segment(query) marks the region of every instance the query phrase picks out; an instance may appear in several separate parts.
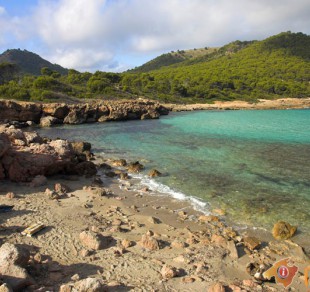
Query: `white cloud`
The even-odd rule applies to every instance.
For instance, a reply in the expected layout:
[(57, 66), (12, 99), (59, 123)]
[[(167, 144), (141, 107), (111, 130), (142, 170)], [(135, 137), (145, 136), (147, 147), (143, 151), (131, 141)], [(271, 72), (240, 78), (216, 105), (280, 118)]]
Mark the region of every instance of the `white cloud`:
[[(8, 22), (16, 37), (34, 39), (34, 29), (45, 49), (46, 55), (50, 56), (51, 60), (67, 67), (72, 67), (82, 70), (93, 70), (107, 68), (117, 70), (126, 66), (117, 60), (125, 60), (132, 66), (139, 65), (130, 63), (130, 57), (140, 55), (142, 60), (147, 56), (154, 56), (172, 50), (209, 46), (219, 46), (238, 39), (244, 40), (261, 39), (280, 32), (289, 30), (310, 33), (310, 0), (250, 0), (155, 0), (57, 0), (41, 0), (35, 10), (32, 18), (17, 19), (14, 23), (13, 18)], [(0, 8), (0, 24), (2, 28), (1, 17), (5, 10)], [(124, 54), (130, 56), (125, 59)]]

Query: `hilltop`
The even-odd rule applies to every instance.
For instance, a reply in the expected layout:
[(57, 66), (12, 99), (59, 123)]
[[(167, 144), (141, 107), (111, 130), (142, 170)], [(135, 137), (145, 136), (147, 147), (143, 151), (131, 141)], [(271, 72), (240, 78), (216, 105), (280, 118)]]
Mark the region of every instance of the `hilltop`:
[[(0, 98), (26, 100), (52, 101), (57, 100), (63, 101), (69, 98), (133, 98), (142, 97), (158, 100), (162, 102), (187, 103), (211, 103), (217, 100), (246, 100), (254, 103), (259, 99), (273, 99), (287, 97), (301, 98), (310, 96), (310, 36), (300, 33), (284, 32), (261, 41), (235, 41), (219, 48), (206, 48), (187, 50), (180, 50), (162, 55), (135, 69), (122, 73), (112, 73), (98, 71), (94, 73), (85, 72), (81, 73), (70, 68), (65, 75), (59, 74), (58, 66), (41, 71), (41, 75), (26, 76), (18, 74), (18, 65), (7, 63), (0, 63)], [(42, 58), (35, 54), (29, 52), (19, 51), (21, 53), (33, 58), (32, 66), (38, 68), (45, 65), (39, 62)]]
[(37, 76), (41, 74), (41, 69), (45, 67), (57, 72), (61, 74), (67, 74), (69, 69), (66, 69), (57, 64), (53, 64), (34, 53), (26, 50), (14, 49), (10, 49), (3, 52), (0, 56), (0, 63), (7, 63), (16, 65), (16, 66), (21, 73), (25, 74), (25, 73)]

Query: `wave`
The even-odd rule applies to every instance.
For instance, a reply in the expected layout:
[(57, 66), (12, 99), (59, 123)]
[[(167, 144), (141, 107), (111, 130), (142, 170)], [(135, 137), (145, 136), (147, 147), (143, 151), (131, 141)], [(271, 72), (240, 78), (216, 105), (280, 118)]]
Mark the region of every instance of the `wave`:
[(190, 202), (190, 203), (195, 210), (202, 212), (207, 215), (211, 214), (209, 206), (209, 204), (193, 196), (190, 196), (180, 192), (174, 190), (168, 186), (156, 181), (145, 175), (139, 174), (132, 174), (131, 176), (136, 179), (138, 179), (140, 184), (147, 187), (152, 191), (157, 194), (166, 195), (170, 196), (178, 200)]

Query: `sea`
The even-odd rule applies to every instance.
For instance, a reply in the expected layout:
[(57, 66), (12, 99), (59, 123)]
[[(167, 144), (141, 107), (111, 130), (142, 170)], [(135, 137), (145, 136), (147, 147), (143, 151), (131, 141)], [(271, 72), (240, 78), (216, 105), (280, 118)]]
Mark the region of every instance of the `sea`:
[[(41, 135), (56, 138), (87, 141), (91, 143), (93, 152), (108, 158), (124, 158), (130, 161), (139, 161), (145, 165), (145, 171), (135, 176), (141, 185), (145, 185), (160, 195), (170, 196), (182, 200), (187, 200), (197, 209), (207, 214), (211, 213), (215, 209), (221, 209), (226, 212), (225, 219), (234, 224), (237, 228), (250, 227), (271, 230), (275, 222), (283, 220), (297, 226), (300, 233), (310, 238), (310, 108), (299, 110), (270, 110), (202, 111), (171, 113), (156, 120), (113, 122), (77, 125), (69, 125), (38, 130)], [(158, 169), (164, 175), (154, 179), (147, 176), (148, 171), (154, 168)]]

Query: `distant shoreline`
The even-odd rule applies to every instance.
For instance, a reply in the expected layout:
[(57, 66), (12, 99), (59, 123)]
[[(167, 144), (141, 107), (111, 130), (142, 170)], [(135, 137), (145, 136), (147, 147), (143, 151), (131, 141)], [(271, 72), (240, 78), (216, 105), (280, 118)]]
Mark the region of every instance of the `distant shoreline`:
[(237, 100), (235, 101), (216, 101), (212, 104), (167, 104), (162, 105), (170, 111), (182, 111), (205, 110), (240, 110), (244, 109), (259, 110), (264, 109), (262, 110), (269, 109), (303, 109), (310, 108), (310, 97), (308, 98), (283, 98), (274, 100), (260, 99), (255, 103), (244, 101)]

